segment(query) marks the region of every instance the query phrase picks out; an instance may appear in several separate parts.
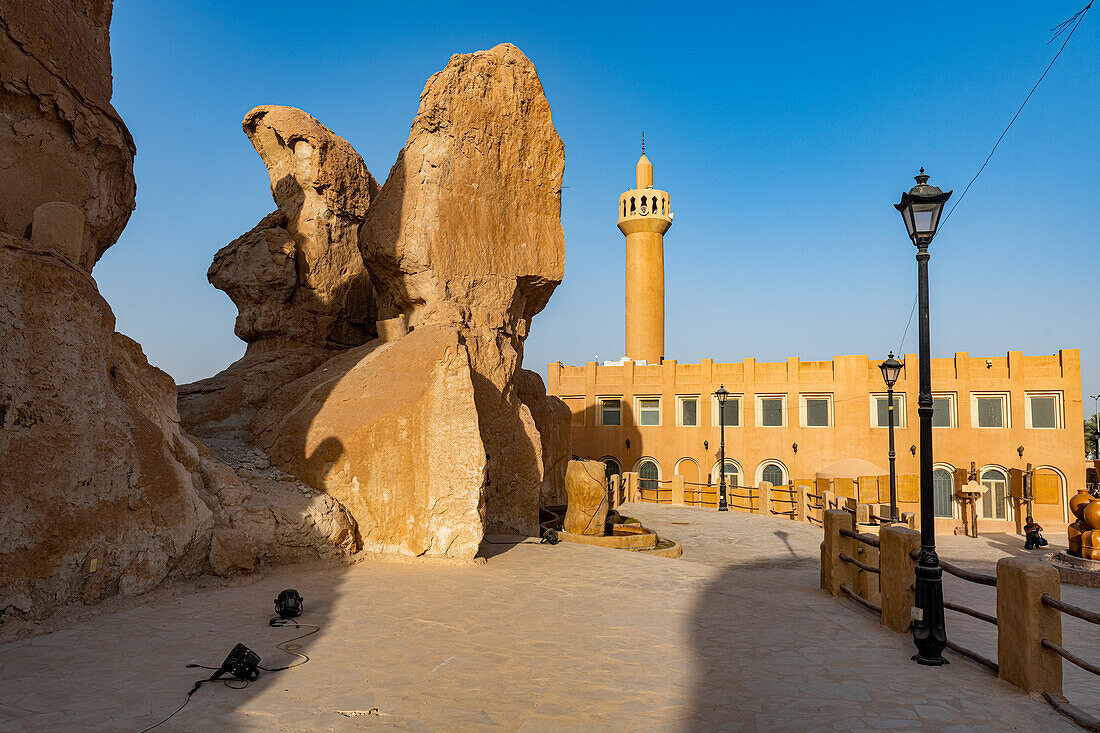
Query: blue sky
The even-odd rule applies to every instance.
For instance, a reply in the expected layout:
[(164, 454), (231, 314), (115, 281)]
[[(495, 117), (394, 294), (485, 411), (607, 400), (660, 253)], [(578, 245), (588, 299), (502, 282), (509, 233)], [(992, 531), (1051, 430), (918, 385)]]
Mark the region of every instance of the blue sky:
[[(546, 362), (617, 358), (623, 354), (623, 238), (615, 226), (617, 195), (632, 184), (643, 128), (658, 187), (670, 191), (677, 219), (666, 237), (666, 356), (680, 360), (827, 359), (838, 354), (883, 354), (899, 346), (914, 299), (916, 265), (895, 203), (922, 164), (939, 186), (958, 197), (1061, 42), (1048, 45), (1049, 29), (1079, 10), (1085, 1), (929, 3), (904, 10), (892, 3), (734, 3), (694, 7), (676, 4), (458, 3), (144, 2), (117, 0), (112, 30), (116, 106), (137, 140), (138, 206), (125, 233), (95, 268), (95, 278), (117, 315), (117, 329), (139, 340), (151, 360), (182, 383), (215, 373), (244, 353), (232, 331), (236, 310), (204, 277), (214, 253), (273, 209), (265, 168), (239, 127), (244, 113), (260, 103), (301, 107), (353, 144), (378, 180), (384, 180), (409, 131), (423, 83), (455, 53), (485, 49), (505, 40), (517, 44), (536, 64), (567, 152), (563, 209), (567, 256), (565, 280), (533, 325), (524, 364), (545, 374)], [(1097, 263), (1100, 79), (1100, 11), (1092, 10), (931, 249), (932, 354), (1003, 355), (1008, 349), (1046, 355), (1064, 347), (1082, 349), (1085, 395), (1100, 393), (1100, 268)], [(904, 351), (916, 351), (915, 322)]]

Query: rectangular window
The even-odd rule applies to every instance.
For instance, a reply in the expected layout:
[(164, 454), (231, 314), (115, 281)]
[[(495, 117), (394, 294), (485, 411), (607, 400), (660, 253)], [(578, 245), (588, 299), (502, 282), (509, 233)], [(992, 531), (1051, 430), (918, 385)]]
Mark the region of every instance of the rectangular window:
[(980, 428), (1003, 428), (1008, 427), (1007, 394), (988, 394), (984, 395), (973, 395), (972, 414), (976, 426)]
[(604, 426), (621, 426), (621, 398), (600, 398), (599, 405), (600, 424)]
[(660, 398), (640, 398), (637, 400), (638, 426), (656, 426), (660, 425)]
[[(890, 424), (889, 395), (878, 394), (871, 396), (872, 426), (882, 428), (888, 428)], [(905, 393), (894, 393), (893, 398), (894, 404), (893, 419), (895, 428), (901, 428), (906, 427), (905, 408)]]
[(802, 395), (801, 400), (802, 424), (806, 427), (829, 427), (831, 423), (832, 396), (828, 395)]
[(1061, 408), (1061, 393), (1033, 393), (1027, 395), (1027, 428), (1056, 429), (1062, 427)]
[(933, 395), (933, 409), (932, 426), (936, 428), (942, 427), (947, 428), (955, 427), (956, 423), (954, 411), (954, 395)]
[(680, 420), (679, 425), (687, 427), (694, 427), (698, 425), (698, 397), (679, 397), (679, 416)]
[(773, 396), (757, 396), (757, 425), (763, 427), (783, 427), (785, 424), (785, 407), (786, 397), (783, 395), (775, 395)]
[(727, 398), (726, 404), (721, 409), (716, 398), (712, 397), (712, 404), (713, 426), (718, 427), (720, 417), (724, 419), (724, 425), (727, 427), (733, 427), (740, 426), (740, 411), (741, 397), (732, 395)]

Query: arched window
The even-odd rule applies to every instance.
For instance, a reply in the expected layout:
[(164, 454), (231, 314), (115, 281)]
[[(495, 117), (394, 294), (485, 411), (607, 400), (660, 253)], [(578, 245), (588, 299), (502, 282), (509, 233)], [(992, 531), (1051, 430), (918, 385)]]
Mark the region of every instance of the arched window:
[[(736, 486), (740, 485), (740, 468), (735, 461), (727, 459), (725, 463), (725, 477), (727, 487)], [(721, 474), (720, 470), (721, 464), (716, 462), (711, 474), (711, 483), (716, 486), (720, 483)]]
[(658, 502), (659, 495), (657, 491), (659, 487), (659, 469), (656, 461), (649, 459), (644, 459), (638, 464), (639, 483), (639, 487), (642, 492), (642, 500), (647, 501)]
[(621, 475), (621, 468), (618, 462), (612, 458), (601, 459), (605, 466), (605, 478), (609, 480), (612, 475)]
[(634, 214), (636, 210), (636, 202), (635, 197), (631, 197), (630, 202), (630, 214)]
[(787, 484), (782, 466), (775, 463), (770, 463), (765, 465), (761, 473), (761, 480), (768, 482), (775, 486)]
[(627, 213), (626, 200), (625, 202), (625, 198), (622, 202), (622, 216), (625, 217)]
[(981, 499), (981, 507), (982, 517), (986, 519), (1007, 519), (1007, 478), (1001, 470), (994, 468), (983, 471), (981, 475), (981, 484), (987, 488)]
[(954, 482), (952, 473), (945, 468), (938, 468), (933, 471), (933, 493), (934, 515), (938, 517), (952, 517), (952, 498)]

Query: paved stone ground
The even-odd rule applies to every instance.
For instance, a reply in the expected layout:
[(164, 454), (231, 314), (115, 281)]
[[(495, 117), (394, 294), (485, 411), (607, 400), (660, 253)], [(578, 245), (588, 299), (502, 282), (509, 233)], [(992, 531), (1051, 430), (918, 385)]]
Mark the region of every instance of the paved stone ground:
[(238, 640), (259, 651), (266, 667), (287, 663), (275, 645), (296, 632), (266, 627), (272, 599), (281, 588), (296, 587), (305, 595), (308, 621), (323, 629), (303, 642), (311, 661), (299, 668), (265, 675), (242, 691), (214, 684), (201, 687), (184, 710), (157, 731), (557, 730), (975, 730), (1077, 731), (1067, 720), (964, 659), (934, 671), (910, 663), (911, 640), (882, 629), (867, 612), (832, 599), (817, 588), (818, 528), (778, 519), (677, 508), (630, 505), (623, 510), (685, 545), (684, 559), (674, 560), (579, 545), (501, 544), (484, 565), (463, 566), (366, 561), (349, 567), (308, 565), (284, 568), (238, 586), (204, 589), (188, 595), (150, 598), (147, 604), (80, 623), (68, 629), (0, 646), (0, 731), (75, 730), (138, 731), (177, 707), (201, 670), (183, 668), (190, 661), (216, 665)]

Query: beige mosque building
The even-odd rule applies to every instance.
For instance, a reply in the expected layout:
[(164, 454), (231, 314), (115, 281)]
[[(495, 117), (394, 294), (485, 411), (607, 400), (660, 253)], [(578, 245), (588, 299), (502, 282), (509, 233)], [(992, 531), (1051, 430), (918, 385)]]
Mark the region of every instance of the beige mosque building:
[[(731, 393), (724, 410), (727, 483), (734, 486), (757, 486), (763, 480), (777, 486), (825, 477), (865, 486), (878, 475), (880, 487), (886, 487), (888, 466), (888, 398), (877, 360), (865, 355), (836, 357), (830, 361), (803, 361), (795, 356), (778, 363), (759, 363), (751, 357), (735, 363), (680, 363), (664, 353), (664, 236), (674, 222), (670, 193), (653, 187), (653, 166), (643, 152), (636, 169), (636, 185), (618, 198), (618, 227), (626, 238), (626, 356), (619, 361), (570, 366), (557, 362), (548, 365), (548, 392), (563, 399), (572, 412), (573, 451), (578, 457), (603, 460), (610, 475), (637, 471), (644, 500), (671, 502), (671, 477), (683, 476), (684, 504), (714, 507), (719, 473), (719, 408), (713, 393), (722, 385)], [(1082, 433), (1083, 407), (1079, 349), (1064, 349), (1055, 354), (1030, 356), (1014, 351), (995, 357), (973, 357), (965, 352), (932, 360), (935, 513), (938, 531), (949, 532), (965, 526), (976, 513), (978, 532), (1021, 531), (1029, 494), (1034, 518), (1049, 530), (1067, 523), (1067, 499), (1085, 486)], [(917, 354), (909, 354), (894, 390), (899, 511), (918, 511)], [(958, 489), (972, 479), (986, 490), (973, 504), (963, 499)], [(876, 497), (881, 504), (889, 496), (879, 487)]]

